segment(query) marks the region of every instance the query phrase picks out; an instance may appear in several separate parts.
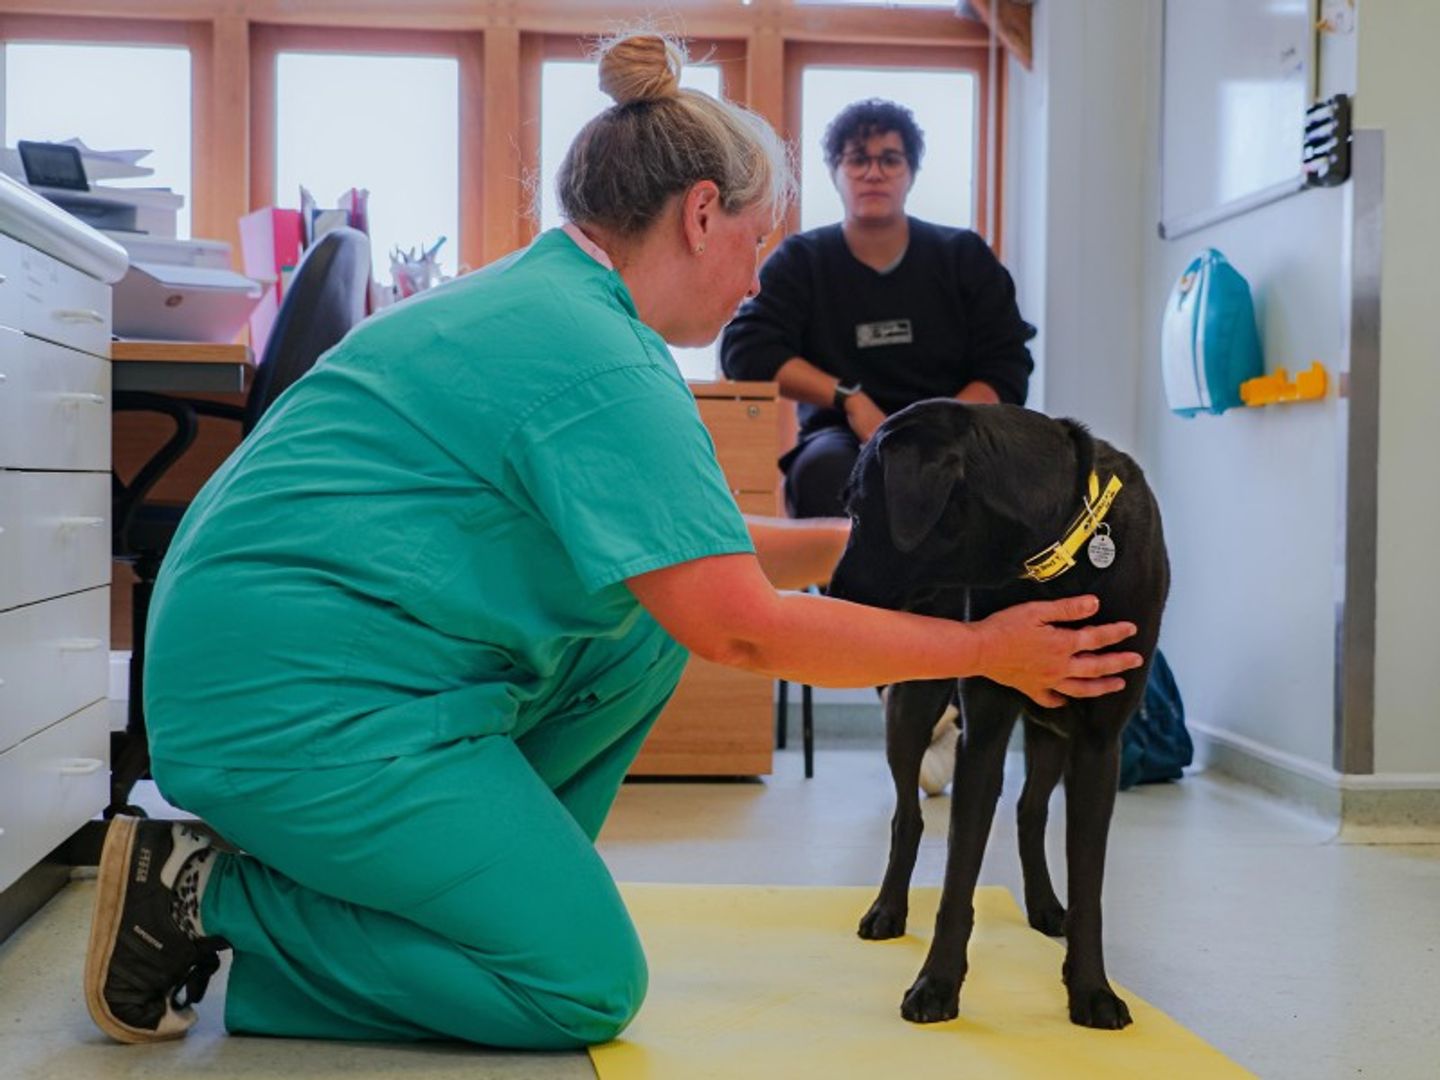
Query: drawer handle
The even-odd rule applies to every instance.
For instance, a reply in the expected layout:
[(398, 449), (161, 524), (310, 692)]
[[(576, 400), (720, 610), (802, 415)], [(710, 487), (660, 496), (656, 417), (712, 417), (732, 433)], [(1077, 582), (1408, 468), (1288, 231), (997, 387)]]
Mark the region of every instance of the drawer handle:
[(77, 758), (59, 766), (60, 775), (77, 776), (91, 775), (103, 769), (105, 763), (100, 759), (87, 758)]
[(104, 325), (106, 321), (104, 316), (99, 312), (92, 309), (55, 309), (51, 314), (58, 320), (68, 323), (88, 323), (100, 325)]
[(747, 407), (747, 415), (752, 418), (758, 417), (761, 411), (759, 406), (753, 404)]
[(93, 516), (80, 516), (61, 519), (59, 526), (60, 531), (68, 531), (81, 528), (90, 528), (103, 526), (106, 518)]
[(107, 399), (102, 395), (96, 393), (82, 392), (62, 392), (56, 397), (69, 404), (90, 404), (101, 406), (107, 404)]
[(73, 639), (64, 639), (58, 642), (58, 648), (62, 651), (70, 652), (93, 651), (101, 647), (104, 643), (103, 639), (95, 638), (75, 638)]

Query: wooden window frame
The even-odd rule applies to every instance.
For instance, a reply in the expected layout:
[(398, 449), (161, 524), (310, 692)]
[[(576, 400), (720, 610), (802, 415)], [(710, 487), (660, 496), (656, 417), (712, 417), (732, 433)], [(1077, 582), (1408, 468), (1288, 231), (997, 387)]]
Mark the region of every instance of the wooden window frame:
[[(998, 253), (1002, 218), (1000, 173), (995, 169), (996, 189), (987, 215), (987, 201), (990, 197), (991, 93), (996, 95), (994, 114), (996, 129), (993, 145), (997, 166), (1004, 161), (1004, 76), (999, 73), (992, 88), (988, 49), (974, 46), (887, 45), (878, 47), (833, 43), (799, 42), (785, 46), (785, 94), (786, 128), (795, 144), (800, 141), (803, 111), (803, 77), (805, 68), (831, 66), (967, 72), (975, 76), (977, 86), (974, 161), (976, 171), (972, 212), (973, 227)], [(790, 214), (789, 231), (799, 229), (799, 199)], [(994, 235), (987, 235), (986, 219), (994, 221)], [(1005, 69), (1003, 52), (996, 67), (998, 73)]]
[(441, 57), (457, 60), (459, 67), (458, 137), (459, 264), (478, 267), (485, 259), (484, 212), (484, 75), (483, 42), (480, 34), (424, 30), (316, 27), (254, 23), (250, 24), (250, 127), (249, 185), (251, 209), (275, 204), (278, 196), (288, 198), (275, 191), (278, 128), (277, 119), (277, 57), (283, 52)]
[[(332, 0), (300, 6), (287, 0), (169, 0), (151, 5), (140, 0), (3, 0), (8, 13), (0, 15), (0, 39), (187, 45), (192, 54), (192, 229), (195, 235), (238, 242), (238, 217), (274, 200), (274, 55), (285, 48), (354, 53), (397, 53), (455, 56), (461, 61), (460, 216), (459, 260), (462, 266), (478, 266), (522, 245), (533, 235), (525, 178), (538, 168), (539, 63), (548, 58), (584, 56), (586, 44), (622, 25), (640, 24), (654, 13), (646, 0), (480, 0), (405, 0)], [(994, 178), (992, 246), (1000, 251), (1000, 184), (1007, 50), (998, 46), (994, 68), (989, 65), (987, 26), (945, 10), (798, 4), (790, 0), (673, 0), (663, 27), (686, 37), (698, 59), (715, 43), (725, 65), (725, 94), (752, 107), (792, 143), (798, 135), (798, 66), (813, 62), (962, 68), (976, 72), (980, 86), (976, 202), (982, 209)], [(985, 129), (994, 111), (996, 138)]]
[[(209, 120), (212, 110), (212, 24), (207, 21), (180, 21), (60, 15), (0, 14), (0, 43), (51, 44), (83, 44), (109, 46), (170, 46), (188, 49), (191, 62), (191, 129), (190, 204), (193, 235), (205, 236), (217, 218), (214, 194), (208, 187), (209, 170), (207, 165), (215, 150), (215, 134)], [(6, 137), (12, 141), (16, 135), (7, 131)]]

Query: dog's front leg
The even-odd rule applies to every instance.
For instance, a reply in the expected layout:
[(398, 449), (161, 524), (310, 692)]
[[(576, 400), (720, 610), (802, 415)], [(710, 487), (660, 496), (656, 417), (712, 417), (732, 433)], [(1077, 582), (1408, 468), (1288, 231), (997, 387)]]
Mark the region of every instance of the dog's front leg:
[(963, 694), (964, 733), (959, 748), (953, 791), (947, 868), (933, 942), (919, 976), (903, 999), (901, 1010), (905, 1020), (927, 1023), (953, 1019), (958, 1013), (958, 995), (968, 969), (967, 949), (974, 922), (973, 895), (1002, 782), (1006, 743), (1015, 717), (991, 683), (976, 687), (967, 682)]
[(1079, 731), (1073, 739), (1066, 777), (1067, 849), (1069, 908), (1066, 920), (1067, 952), (1062, 974), (1068, 993), (1071, 1022), (1093, 1028), (1120, 1029), (1132, 1022), (1127, 1005), (1111, 989), (1105, 972), (1103, 956), (1101, 898), (1108, 833), (1118, 786), (1120, 751), (1118, 734)]
[(885, 694), (886, 751), (896, 795), (895, 811), (892, 820), (889, 860), (879, 895), (860, 922), (858, 932), (861, 938), (876, 940), (891, 939), (904, 934), (908, 913), (908, 891), (923, 828), (918, 788), (921, 763), (936, 722), (950, 702), (956, 685), (952, 679), (895, 684)]

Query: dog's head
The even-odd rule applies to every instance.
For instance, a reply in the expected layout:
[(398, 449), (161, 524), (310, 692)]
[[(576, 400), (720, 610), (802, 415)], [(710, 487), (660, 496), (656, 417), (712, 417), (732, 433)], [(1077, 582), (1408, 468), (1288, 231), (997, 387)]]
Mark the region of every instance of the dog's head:
[(1018, 578), (1024, 560), (1054, 540), (1079, 503), (1079, 475), (1089, 476), (1094, 446), (1082, 426), (1011, 406), (969, 406), (945, 398), (917, 403), (889, 417), (862, 450), (846, 490), (846, 508), (853, 522), (849, 543), (830, 585), (831, 595), (875, 606), (913, 611), (937, 593), (969, 586), (996, 586)]

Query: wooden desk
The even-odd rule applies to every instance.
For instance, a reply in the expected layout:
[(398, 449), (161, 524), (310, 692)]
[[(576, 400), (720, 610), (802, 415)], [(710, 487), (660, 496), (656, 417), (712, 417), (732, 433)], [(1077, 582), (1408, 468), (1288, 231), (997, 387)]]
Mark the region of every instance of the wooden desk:
[[(146, 391), (211, 397), (241, 406), (255, 363), (247, 345), (150, 341), (111, 341), (110, 346), (112, 388), (116, 391)], [(188, 502), (240, 442), (239, 425), (222, 420), (201, 416), (196, 442), (159, 481), (149, 497), (163, 501)], [(114, 471), (128, 481), (172, 433), (170, 419), (154, 414), (121, 411), (113, 415), (112, 458)], [(128, 563), (113, 562), (110, 621), (112, 649), (131, 648), (131, 588), (135, 578)]]
[[(766, 775), (772, 772), (774, 680), (692, 658), (674, 695), (630, 770), (631, 775), (666, 776), (704, 775), (719, 776)], [(780, 416), (776, 385), (762, 382), (690, 383), (702, 418), (715, 442), (717, 457), (742, 512), (772, 516), (777, 513), (778, 455)]]
[(224, 344), (148, 341), (113, 341), (110, 348), (113, 390), (126, 390), (183, 393), (242, 393), (254, 365), (251, 349), (244, 344)]

